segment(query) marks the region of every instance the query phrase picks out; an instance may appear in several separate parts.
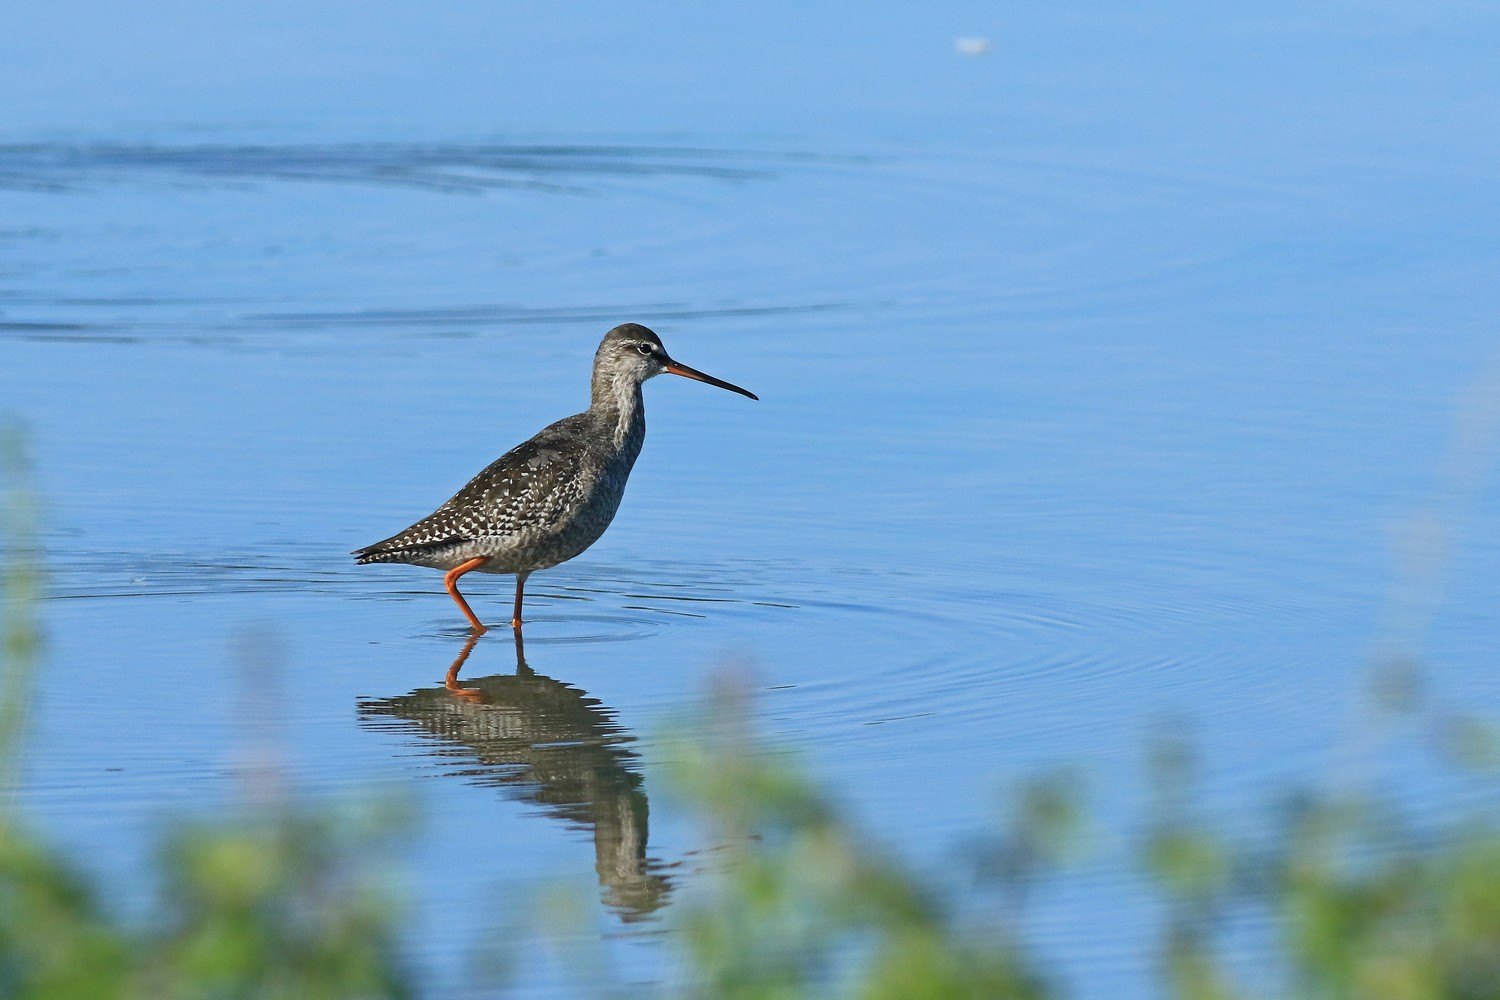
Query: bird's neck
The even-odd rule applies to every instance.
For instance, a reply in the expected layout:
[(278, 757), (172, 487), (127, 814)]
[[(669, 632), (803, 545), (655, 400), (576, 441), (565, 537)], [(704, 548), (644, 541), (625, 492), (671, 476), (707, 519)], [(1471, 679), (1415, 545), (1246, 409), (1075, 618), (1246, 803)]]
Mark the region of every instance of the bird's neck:
[(596, 376), (593, 381), (591, 409), (612, 429), (615, 448), (624, 448), (630, 441), (637, 451), (644, 436), (644, 407), (640, 382), (623, 377)]

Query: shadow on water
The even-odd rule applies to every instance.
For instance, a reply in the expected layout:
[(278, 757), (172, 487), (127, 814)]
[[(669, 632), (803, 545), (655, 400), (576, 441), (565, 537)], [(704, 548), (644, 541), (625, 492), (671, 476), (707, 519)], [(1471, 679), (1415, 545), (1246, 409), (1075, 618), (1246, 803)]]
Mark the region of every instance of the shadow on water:
[(649, 803), (638, 772), (637, 755), (627, 747), (636, 738), (614, 720), (614, 712), (580, 689), (533, 671), (526, 661), (522, 638), (515, 634), (516, 672), (460, 681), (458, 675), (480, 637), (472, 636), (449, 668), (443, 686), (419, 689), (405, 695), (359, 702), (360, 722), (366, 727), (419, 735), (422, 752), (460, 765), (446, 772), (498, 790), (511, 799), (538, 804), (546, 814), (593, 833), (603, 902), (627, 923), (646, 918), (666, 902), (672, 883), (661, 871), (662, 863), (647, 857)]

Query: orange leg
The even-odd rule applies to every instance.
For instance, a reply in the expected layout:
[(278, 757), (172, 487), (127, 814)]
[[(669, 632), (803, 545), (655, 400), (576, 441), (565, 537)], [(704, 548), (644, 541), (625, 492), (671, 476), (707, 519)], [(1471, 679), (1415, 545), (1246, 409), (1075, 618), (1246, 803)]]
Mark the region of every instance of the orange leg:
[(516, 590), (513, 613), (512, 627), (518, 631), (523, 625), (521, 617), (523, 601), (524, 584), (529, 574), (524, 572), (517, 574)]
[(488, 561), (488, 557), (476, 557), (465, 562), (447, 572), (444, 579), (446, 590), (458, 605), (475, 630), (481, 633), (488, 630), (475, 614), (457, 588), (457, 581), (460, 576), (483, 565)]

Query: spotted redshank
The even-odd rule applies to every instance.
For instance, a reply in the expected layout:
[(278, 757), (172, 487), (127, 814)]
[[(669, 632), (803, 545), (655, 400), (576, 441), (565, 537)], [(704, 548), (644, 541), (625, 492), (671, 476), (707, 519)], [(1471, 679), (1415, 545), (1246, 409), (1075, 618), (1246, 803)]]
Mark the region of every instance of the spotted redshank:
[(446, 570), (445, 587), (477, 633), (486, 629), (457, 588), (459, 577), (473, 571), (516, 575), (512, 627), (521, 628), (524, 585), (529, 575), (577, 556), (603, 535), (618, 509), (629, 473), (643, 445), (645, 429), (642, 383), (663, 372), (694, 379), (756, 399), (753, 393), (672, 360), (653, 330), (629, 322), (609, 330), (595, 355), (590, 409), (552, 424), (487, 467), (437, 510), (396, 535), (353, 552), (359, 564), (386, 562), (420, 565)]

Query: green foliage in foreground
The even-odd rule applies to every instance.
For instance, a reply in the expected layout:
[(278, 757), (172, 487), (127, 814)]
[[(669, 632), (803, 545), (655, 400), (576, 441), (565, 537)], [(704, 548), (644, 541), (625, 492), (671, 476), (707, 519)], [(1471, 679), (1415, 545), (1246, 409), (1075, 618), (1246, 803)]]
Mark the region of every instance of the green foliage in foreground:
[[(995, 878), (1009, 923), (981, 923), (951, 912), (907, 868), (878, 854), (795, 769), (770, 760), (763, 747), (743, 732), (743, 711), (718, 709), (709, 734), (696, 736), (680, 781), (697, 809), (715, 821), (714, 843), (729, 845), (724, 863), (703, 892), (680, 905), (677, 916), (687, 951), (685, 997), (742, 1000), (801, 1000), (805, 998), (1028, 1000), (1065, 997), (1022, 943), (1018, 923), (1027, 891), (1076, 853), (1084, 810), (1072, 783), (1056, 778), (1026, 787), (1011, 810), (1011, 827), (981, 852), (983, 865)], [(1154, 823), (1137, 850), (1165, 909), (1160, 948), (1160, 995), (1185, 1000), (1490, 1000), (1500, 999), (1500, 826), (1477, 817), (1419, 833), (1407, 831), (1381, 801), (1306, 796), (1285, 809), (1269, 843), (1255, 850), (1192, 820), (1186, 770), (1179, 749), (1157, 763)], [(1220, 932), (1238, 917), (1260, 921), (1278, 934), (1279, 951), (1250, 975), (1222, 955)]]
[[(413, 995), (409, 977), (397, 958), (398, 913), (376, 872), (394, 819), (388, 814), (298, 807), (272, 794), (260, 794), (225, 820), (181, 824), (168, 839), (160, 860), (160, 897), (150, 919), (130, 922), (108, 908), (94, 879), (25, 830), (4, 802), (0, 804), (0, 999), (19, 1000), (312, 1000), (343, 998), (403, 998)], [(26, 470), (16, 436), (0, 434), (0, 472), (7, 487), (0, 515), (5, 558), (0, 671), (0, 769), (11, 779), (38, 647), (35, 613), (39, 563), (32, 549), (34, 505), (26, 488)]]
[[(709, 709), (704, 729), (682, 742), (675, 786), (709, 831), (708, 867), (671, 910), (671, 945), (682, 952), (676, 980), (651, 993), (696, 1000), (1050, 1000), (1064, 995), (1024, 943), (1022, 918), (1028, 890), (1076, 853), (1084, 809), (1070, 782), (1054, 778), (1023, 789), (1009, 826), (972, 859), (1001, 897), (986, 918), (955, 911), (944, 893), (863, 838), (828, 797), (748, 731), (744, 706), (731, 696)], [(413, 997), (416, 979), (396, 958), (400, 916), (377, 874), (393, 824), (388, 817), (296, 806), (264, 794), (228, 819), (179, 827), (159, 859), (160, 899), (148, 919), (130, 922), (106, 907), (96, 881), (25, 831), (0, 803), (0, 997), (9, 1000), (320, 1000)], [(1155, 823), (1138, 851), (1165, 906), (1161, 943), (1161, 995), (1182, 1000), (1489, 1000), (1500, 998), (1500, 831), (1489, 814), (1408, 833), (1381, 802), (1312, 796), (1287, 811), (1267, 849), (1250, 854), (1234, 838), (1194, 822), (1180, 766), (1157, 769)], [(27, 494), (12, 488), (0, 524), (7, 532), (0, 697), (0, 778), (11, 777), (37, 646), (34, 597), (37, 586)], [(1246, 914), (1267, 921), (1280, 934), (1274, 969), (1247, 983), (1221, 955), (1220, 933), (1230, 919)], [(0, 461), (12, 482), (23, 477), (17, 451), (0, 444)], [(630, 988), (604, 981), (595, 992), (637, 996)]]
[(17, 1000), (66, 1000), (242, 998), (398, 998), (412, 995), (404, 971), (395, 961), (395, 911), (373, 884), (357, 877), (364, 834), (350, 835), (361, 824), (307, 816), (282, 806), (271, 819), (248, 817), (241, 823), (186, 828), (177, 834), (161, 865), (166, 876), (159, 921), (138, 927), (107, 912), (87, 878), (8, 823), (0, 835), (0, 996)]
[[(1303, 1000), (1477, 1000), (1500, 997), (1500, 831), (1491, 819), (1449, 822), (1421, 837), (1403, 827), (1384, 804), (1370, 800), (1307, 796), (1290, 805), (1268, 849), (1256, 854), (1231, 851), (1228, 838), (1172, 815), (1162, 821), (1143, 852), (1170, 912), (1162, 943), (1165, 994), (1183, 1000), (1241, 1000), (1291, 997)], [(1216, 932), (1236, 910), (1269, 918), (1278, 933), (1283, 984), (1269, 991), (1239, 983), (1215, 950)]]
[[(1051, 995), (1009, 925), (970, 926), (954, 918), (939, 892), (862, 838), (799, 769), (774, 760), (748, 730), (742, 701), (727, 688), (706, 715), (711, 724), (680, 743), (683, 755), (675, 782), (696, 812), (710, 821), (711, 841), (718, 846), (715, 869), (679, 906), (674, 918), (687, 958), (681, 996), (729, 1000), (785, 1000), (808, 997), (845, 997), (872, 1000), (1011, 998), (1037, 1000)], [(992, 858), (1011, 893), (1019, 893), (1037, 868), (1054, 859), (1075, 824), (1068, 798), (1052, 783), (1038, 785), (1024, 798), (1019, 821)]]

